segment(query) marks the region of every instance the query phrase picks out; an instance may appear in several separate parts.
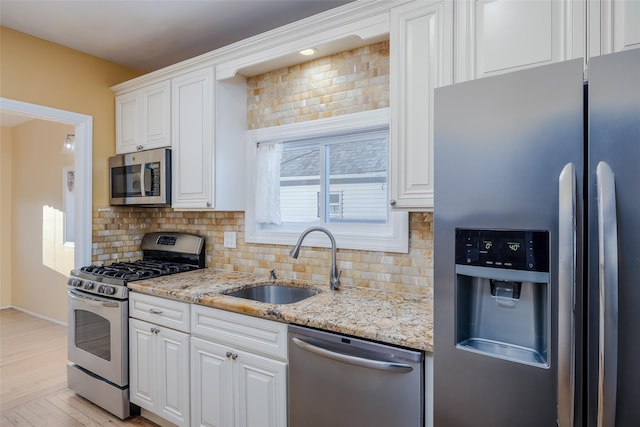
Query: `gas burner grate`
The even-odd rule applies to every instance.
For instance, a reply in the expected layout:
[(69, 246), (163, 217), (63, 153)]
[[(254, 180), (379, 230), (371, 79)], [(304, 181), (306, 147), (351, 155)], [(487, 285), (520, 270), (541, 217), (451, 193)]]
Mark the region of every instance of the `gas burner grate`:
[(131, 262), (116, 262), (112, 264), (104, 266), (92, 265), (86, 267), (82, 267), (80, 271), (101, 277), (111, 277), (130, 281), (156, 277), (164, 275), (193, 270), (199, 268), (193, 265), (170, 262), (142, 260)]

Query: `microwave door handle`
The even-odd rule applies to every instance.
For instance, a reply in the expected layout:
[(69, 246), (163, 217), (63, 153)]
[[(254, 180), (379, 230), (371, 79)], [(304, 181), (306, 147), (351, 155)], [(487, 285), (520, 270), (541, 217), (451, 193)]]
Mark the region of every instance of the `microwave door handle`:
[(140, 177), (140, 196), (144, 197), (145, 195), (146, 197), (146, 163), (142, 163), (140, 166), (140, 173), (139, 171)]
[(618, 343), (618, 265), (616, 196), (615, 189), (615, 175), (607, 163), (601, 161), (597, 166), (596, 172), (597, 182), (597, 197), (599, 268), (599, 335), (598, 400), (597, 427), (615, 426), (616, 408)]
[(558, 389), (557, 422), (559, 427), (573, 427), (574, 421), (575, 386), (575, 299), (576, 277), (576, 179), (575, 168), (572, 163), (568, 163), (562, 170), (559, 176), (559, 214), (558, 218), (559, 238), (558, 306), (558, 333), (557, 337), (558, 359)]
[(143, 169), (143, 180), (141, 184), (141, 188), (142, 188), (144, 193), (142, 194), (145, 196), (151, 193), (153, 182), (153, 172), (152, 168), (146, 166), (149, 165), (145, 163)]

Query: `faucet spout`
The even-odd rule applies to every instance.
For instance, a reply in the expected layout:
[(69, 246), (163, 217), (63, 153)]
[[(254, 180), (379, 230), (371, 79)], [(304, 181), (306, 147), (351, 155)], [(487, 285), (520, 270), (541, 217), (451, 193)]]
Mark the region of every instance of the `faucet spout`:
[(330, 289), (335, 290), (339, 289), (340, 285), (340, 278), (341, 272), (338, 271), (337, 267), (336, 256), (337, 248), (335, 238), (329, 230), (323, 227), (315, 226), (307, 229), (301, 233), (296, 244), (290, 252), (290, 256), (296, 259), (298, 258), (301, 246), (304, 239), (308, 234), (314, 231), (318, 231), (322, 232), (328, 236), (331, 242), (332, 257), (331, 262), (330, 285)]

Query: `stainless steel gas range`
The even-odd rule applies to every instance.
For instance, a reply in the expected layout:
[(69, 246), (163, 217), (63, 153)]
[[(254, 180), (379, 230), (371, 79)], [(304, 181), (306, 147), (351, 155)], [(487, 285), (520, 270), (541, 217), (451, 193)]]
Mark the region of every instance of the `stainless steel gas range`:
[(147, 233), (140, 242), (144, 259), (131, 262), (117, 262), (104, 266), (92, 265), (71, 271), (68, 281), (68, 388), (122, 419), (131, 416), (131, 406), (129, 402), (128, 353), (128, 282), (184, 272), (205, 267), (204, 238), (186, 233), (166, 232)]

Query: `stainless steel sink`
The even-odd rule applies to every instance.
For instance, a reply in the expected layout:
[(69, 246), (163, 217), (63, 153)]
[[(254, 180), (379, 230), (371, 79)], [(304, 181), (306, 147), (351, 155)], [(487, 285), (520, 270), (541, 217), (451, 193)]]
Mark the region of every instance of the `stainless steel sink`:
[(297, 302), (318, 294), (320, 292), (312, 288), (278, 284), (262, 284), (228, 293), (226, 295), (265, 303), (276, 304), (289, 304)]

